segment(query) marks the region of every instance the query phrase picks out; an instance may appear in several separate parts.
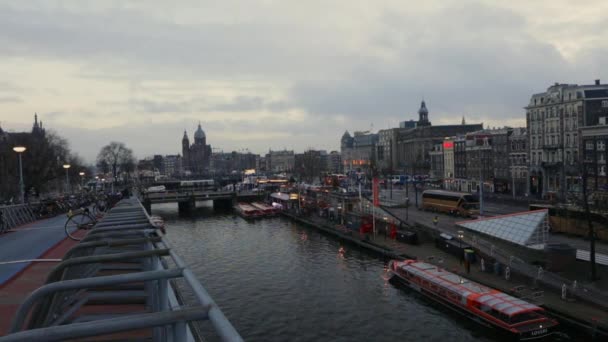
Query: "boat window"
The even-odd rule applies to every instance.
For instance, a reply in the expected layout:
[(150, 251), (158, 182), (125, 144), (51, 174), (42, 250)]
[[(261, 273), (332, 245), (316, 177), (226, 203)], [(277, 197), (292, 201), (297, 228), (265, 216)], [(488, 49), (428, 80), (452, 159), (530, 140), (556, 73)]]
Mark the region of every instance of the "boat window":
[(537, 312), (531, 311), (533, 312), (526, 312), (514, 315), (510, 317), (510, 323), (514, 324), (523, 322), (536, 319), (541, 318), (541, 314), (540, 316)]

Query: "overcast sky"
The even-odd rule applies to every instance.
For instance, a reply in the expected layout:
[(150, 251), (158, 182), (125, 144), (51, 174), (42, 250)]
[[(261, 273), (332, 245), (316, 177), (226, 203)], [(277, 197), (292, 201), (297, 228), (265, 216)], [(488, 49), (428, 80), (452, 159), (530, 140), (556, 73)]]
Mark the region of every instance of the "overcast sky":
[(399, 121), (414, 119), (422, 97), (426, 100), (433, 124), (460, 123), (463, 114), (469, 123), (482, 122), (487, 126), (525, 126), (524, 108), (533, 92), (541, 92), (554, 82), (589, 84), (598, 78), (608, 80), (608, 1), (462, 1), (253, 0), (131, 1), (0, 1), (0, 123), (6, 131), (30, 130), (35, 111), (46, 126), (68, 139), (73, 150), (90, 162), (102, 146), (112, 140), (124, 141), (139, 156), (180, 153), (184, 128), (191, 138), (200, 120), (210, 145), (228, 151), (246, 149), (259, 154), (271, 149), (339, 149), (339, 140), (344, 130), (375, 130), (397, 126)]

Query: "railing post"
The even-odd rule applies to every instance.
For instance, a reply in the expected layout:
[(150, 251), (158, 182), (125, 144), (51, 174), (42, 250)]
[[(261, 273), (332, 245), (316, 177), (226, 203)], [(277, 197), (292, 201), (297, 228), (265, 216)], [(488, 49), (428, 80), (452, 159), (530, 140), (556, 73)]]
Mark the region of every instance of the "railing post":
[(174, 333), (173, 337), (174, 341), (186, 341), (187, 333), (186, 326), (186, 322), (182, 321), (178, 322), (176, 322), (173, 327), (173, 333)]

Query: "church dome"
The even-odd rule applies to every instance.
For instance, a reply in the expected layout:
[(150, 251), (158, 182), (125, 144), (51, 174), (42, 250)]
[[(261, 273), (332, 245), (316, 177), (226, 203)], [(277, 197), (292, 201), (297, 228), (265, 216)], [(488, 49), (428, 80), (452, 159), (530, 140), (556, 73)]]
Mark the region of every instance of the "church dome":
[(194, 137), (196, 140), (201, 139), (205, 139), (206, 137), (205, 133), (204, 132), (201, 127), (201, 126), (200, 122), (197, 129), (195, 132)]
[(344, 131), (346, 132), (344, 133), (341, 140), (344, 141), (352, 138), (351, 137), (351, 136), (348, 131)]

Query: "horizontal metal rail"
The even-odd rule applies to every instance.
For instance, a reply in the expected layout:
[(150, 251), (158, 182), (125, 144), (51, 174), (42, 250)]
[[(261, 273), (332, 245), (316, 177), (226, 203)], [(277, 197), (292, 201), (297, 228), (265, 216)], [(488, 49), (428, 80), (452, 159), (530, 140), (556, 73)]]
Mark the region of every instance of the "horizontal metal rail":
[(81, 323), (74, 323), (67, 325), (55, 326), (24, 331), (5, 336), (0, 338), (0, 342), (27, 341), (59, 341), (90, 337), (154, 327), (162, 326), (179, 322), (201, 320), (208, 318), (209, 306), (198, 306), (179, 310), (140, 314), (127, 315), (119, 318), (114, 318)]
[(15, 314), (9, 332), (13, 333), (19, 331), (23, 325), (28, 313), (34, 304), (43, 297), (61, 291), (72, 290), (76, 290), (84, 288), (92, 288), (129, 283), (181, 277), (184, 269), (178, 268), (169, 270), (144, 272), (106, 276), (102, 276), (90, 278), (67, 280), (61, 282), (57, 282), (45, 285), (33, 291), (21, 305)]
[(101, 263), (113, 261), (125, 261), (135, 259), (145, 258), (154, 256), (158, 257), (168, 255), (170, 251), (167, 249), (154, 249), (156, 250), (151, 250), (135, 252), (129, 252), (98, 255), (89, 256), (73, 258), (63, 261), (55, 267), (47, 277), (46, 284), (59, 281), (64, 270), (70, 267), (84, 264), (97, 263)]

